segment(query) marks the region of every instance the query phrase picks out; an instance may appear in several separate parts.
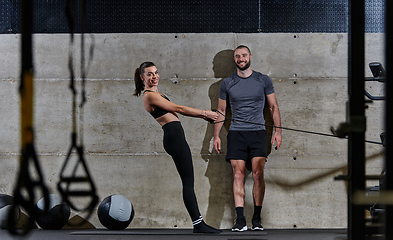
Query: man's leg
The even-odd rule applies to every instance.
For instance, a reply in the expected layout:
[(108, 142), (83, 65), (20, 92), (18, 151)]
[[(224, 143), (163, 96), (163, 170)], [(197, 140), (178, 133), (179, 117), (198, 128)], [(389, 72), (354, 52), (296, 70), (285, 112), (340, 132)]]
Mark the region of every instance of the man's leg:
[(254, 205), (257, 206), (262, 206), (264, 198), (265, 190), (264, 174), (264, 170), (266, 159), (265, 157), (254, 157), (252, 160), (252, 170), (254, 183), (253, 190), (253, 195)]
[(244, 189), (245, 175), (245, 169), (246, 171), (245, 165), (245, 161), (241, 160), (231, 160), (231, 166), (232, 164), (234, 182), (233, 183), (233, 191), (234, 195), (235, 207), (244, 207), (245, 187)]
[(254, 211), (252, 227), (252, 230), (263, 230), (263, 228), (261, 224), (261, 218), (260, 216), (265, 192), (264, 171), (264, 170), (266, 159), (265, 157), (254, 157), (252, 160), (252, 169), (254, 184), (253, 189)]
[(244, 160), (231, 160), (231, 166), (232, 164), (234, 182), (233, 183), (233, 191), (236, 210), (237, 214), (237, 218), (236, 223), (232, 229), (232, 231), (243, 231), (247, 230), (247, 228), (243, 210), (244, 208), (244, 204), (245, 190), (244, 186), (245, 178), (245, 173), (246, 169)]

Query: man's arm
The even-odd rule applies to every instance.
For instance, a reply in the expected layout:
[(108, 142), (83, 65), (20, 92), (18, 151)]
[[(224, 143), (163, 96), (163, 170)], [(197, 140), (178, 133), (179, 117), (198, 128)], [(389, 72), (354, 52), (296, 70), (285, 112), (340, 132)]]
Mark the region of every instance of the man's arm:
[(213, 146), (216, 152), (219, 153), (220, 153), (221, 149), (221, 141), (219, 137), (220, 132), (222, 127), (224, 123), (226, 111), (226, 100), (220, 99), (219, 97), (217, 111), (218, 111), (223, 114), (221, 115), (220, 113), (218, 119), (217, 118), (216, 122), (219, 122), (214, 125), (213, 144)]
[[(278, 104), (276, 99), (276, 95), (275, 93), (271, 93), (273, 94), (266, 95), (266, 98), (269, 109), (271, 115), (273, 120), (274, 126), (281, 127), (281, 119)], [(282, 142), (282, 138), (281, 135), (282, 129), (280, 128), (275, 128), (275, 132), (273, 135), (272, 140), (272, 144), (273, 144), (277, 143), (276, 150), (278, 150)]]

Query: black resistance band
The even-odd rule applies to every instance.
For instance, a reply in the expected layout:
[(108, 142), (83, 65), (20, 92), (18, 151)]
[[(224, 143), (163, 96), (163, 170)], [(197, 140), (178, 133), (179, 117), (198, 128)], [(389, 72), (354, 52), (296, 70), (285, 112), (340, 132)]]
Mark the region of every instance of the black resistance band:
[[(273, 125), (264, 124), (251, 122), (240, 120), (231, 119), (226, 116), (222, 113), (216, 109), (214, 109), (211, 111), (217, 112), (221, 115), (225, 117), (225, 119), (217, 122), (212, 122), (210, 123), (215, 124), (227, 121), (234, 121), (252, 124), (265, 126), (268, 127), (280, 128), (281, 129), (299, 132), (304, 133), (317, 135), (331, 137), (339, 138), (343, 138), (348, 139), (347, 137), (342, 137), (337, 135), (331, 134), (322, 133), (310, 131), (294, 129), (293, 128), (281, 127)], [(373, 141), (365, 140), (365, 142), (369, 143), (382, 145), (382, 143)]]

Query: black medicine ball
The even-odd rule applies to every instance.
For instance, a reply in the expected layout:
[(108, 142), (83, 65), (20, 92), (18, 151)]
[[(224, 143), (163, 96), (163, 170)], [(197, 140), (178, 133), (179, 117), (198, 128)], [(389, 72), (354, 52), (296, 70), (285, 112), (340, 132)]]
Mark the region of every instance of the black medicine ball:
[[(8, 228), (8, 220), (9, 212), (12, 208), (12, 203), (13, 205), (14, 201), (13, 197), (5, 194), (0, 194), (0, 228)], [(14, 217), (15, 223), (14, 221), (15, 226), (21, 215), (20, 209), (18, 205), (14, 209), (15, 213)]]
[(134, 215), (134, 209), (130, 201), (125, 197), (121, 195), (112, 195), (105, 198), (101, 203), (98, 208), (97, 212), (99, 220), (101, 224), (110, 230), (122, 230), (128, 227), (133, 219)]
[(45, 201), (43, 197), (36, 203), (38, 214), (36, 221), (39, 226), (44, 229), (48, 229), (55, 230), (60, 229), (65, 226), (70, 216), (70, 207), (64, 203), (62, 203), (62, 199), (59, 195), (53, 194), (49, 194), (49, 208), (48, 212), (45, 212)]

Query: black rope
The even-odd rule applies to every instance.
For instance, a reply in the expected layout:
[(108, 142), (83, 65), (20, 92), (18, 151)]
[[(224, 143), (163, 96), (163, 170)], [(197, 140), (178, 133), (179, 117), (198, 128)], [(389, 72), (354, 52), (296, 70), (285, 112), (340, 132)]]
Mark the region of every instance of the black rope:
[[(262, 125), (262, 126), (278, 128), (285, 130), (287, 130), (304, 133), (317, 135), (331, 137), (346, 139), (348, 139), (347, 137), (343, 137), (332, 134), (321, 133), (312, 131), (309, 131), (296, 129), (284, 127), (280, 127), (278, 126), (265, 124), (252, 122), (245, 121), (243, 120), (231, 119), (226, 116), (222, 113), (216, 109), (211, 110), (217, 112), (221, 115), (225, 117), (225, 119), (217, 122), (212, 121), (212, 122), (210, 123), (215, 124), (227, 121), (231, 121), (236, 122), (234, 121), (240, 122), (258, 125)], [(365, 142), (369, 143), (382, 145), (382, 143), (373, 141), (365, 140)]]
[[(58, 189), (62, 196), (65, 203), (69, 205), (73, 209), (82, 212), (87, 212), (86, 217), (79, 223), (73, 225), (77, 226), (86, 222), (93, 212), (98, 202), (98, 197), (96, 193), (96, 188), (88, 169), (84, 156), (84, 150), (82, 132), (79, 137), (80, 143), (77, 143), (78, 136), (76, 122), (76, 102), (77, 92), (75, 86), (75, 80), (73, 68), (73, 56), (74, 24), (75, 18), (73, 13), (76, 12), (76, 4), (75, 0), (67, 0), (66, 5), (66, 13), (71, 32), (70, 41), (69, 67), (70, 75), (70, 88), (73, 94), (72, 107), (72, 122), (71, 145), (60, 173), (60, 180), (58, 184)], [(85, 10), (85, 1), (81, 0), (80, 10), (81, 10), (82, 33), (81, 44), (81, 73), (82, 81), (80, 113), (81, 126), (83, 123), (83, 111), (82, 109), (86, 101), (85, 92), (85, 84), (86, 70), (84, 64), (84, 36), (83, 32), (84, 28)], [(78, 207), (71, 201), (71, 197), (90, 197), (90, 202), (83, 208)], [(76, 163), (73, 167), (67, 167), (71, 164), (70, 160), (75, 150), (78, 159)], [(80, 165), (85, 175), (77, 174)], [(72, 168), (72, 173), (66, 177), (66, 170)], [(90, 61), (92, 58), (93, 46), (92, 44), (90, 51)], [(74, 185), (80, 186), (78, 190), (70, 188)], [(81, 190), (81, 184), (85, 187), (88, 185), (88, 189)]]

